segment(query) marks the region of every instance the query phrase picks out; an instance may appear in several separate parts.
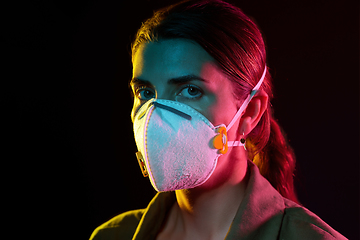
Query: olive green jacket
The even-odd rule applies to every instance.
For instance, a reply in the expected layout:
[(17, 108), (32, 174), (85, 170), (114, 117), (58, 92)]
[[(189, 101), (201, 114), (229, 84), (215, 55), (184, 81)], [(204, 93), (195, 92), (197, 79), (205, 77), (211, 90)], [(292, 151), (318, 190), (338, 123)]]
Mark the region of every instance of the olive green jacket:
[[(225, 239), (228, 240), (246, 240), (253, 239), (260, 240), (264, 239), (268, 240), (307, 239), (330, 239), (347, 239), (332, 228), (313, 213), (301, 206), (281, 196), (260, 173), (256, 165), (250, 162), (249, 166), (250, 176), (244, 198), (242, 201)], [(123, 213), (106, 222), (95, 229), (90, 238), (92, 240), (150, 240), (155, 239), (158, 233), (161, 228), (169, 210), (176, 200), (174, 192), (167, 192), (163, 193), (158, 193), (149, 204), (147, 208)]]

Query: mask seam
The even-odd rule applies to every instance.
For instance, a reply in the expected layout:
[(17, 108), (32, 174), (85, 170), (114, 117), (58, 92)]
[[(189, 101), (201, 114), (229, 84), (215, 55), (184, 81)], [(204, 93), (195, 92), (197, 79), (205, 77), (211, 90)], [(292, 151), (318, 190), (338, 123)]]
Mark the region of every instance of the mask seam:
[(152, 170), (150, 167), (150, 165), (148, 155), (147, 137), (148, 133), (148, 126), (150, 119), (151, 116), (153, 112), (154, 108), (154, 106), (150, 106), (149, 110), (147, 111), (151, 111), (147, 116), (144, 133), (145, 149), (144, 147), (145, 154), (145, 158), (147, 170), (148, 170), (150, 179), (152, 184), (157, 191), (159, 191), (156, 186), (157, 186), (156, 183), (155, 179), (153, 176)]

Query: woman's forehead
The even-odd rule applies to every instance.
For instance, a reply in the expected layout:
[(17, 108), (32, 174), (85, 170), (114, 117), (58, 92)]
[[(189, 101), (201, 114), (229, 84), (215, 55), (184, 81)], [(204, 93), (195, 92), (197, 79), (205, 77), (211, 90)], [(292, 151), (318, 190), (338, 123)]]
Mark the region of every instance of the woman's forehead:
[(192, 74), (193, 75), (200, 75), (205, 65), (215, 62), (213, 58), (198, 44), (186, 39), (173, 39), (169, 40), (164, 40), (157, 42), (151, 42), (145, 43), (140, 46), (135, 54), (133, 64), (133, 78), (139, 78), (151, 80), (151, 78), (162, 78), (167, 79), (174, 78), (179, 76)]

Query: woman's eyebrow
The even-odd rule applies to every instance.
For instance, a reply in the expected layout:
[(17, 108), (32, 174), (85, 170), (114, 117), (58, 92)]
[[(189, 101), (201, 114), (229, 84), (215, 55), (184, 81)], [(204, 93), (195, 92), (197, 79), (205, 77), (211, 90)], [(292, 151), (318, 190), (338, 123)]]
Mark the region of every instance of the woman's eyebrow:
[[(196, 80), (206, 82), (208, 82), (208, 80), (206, 80), (198, 76), (191, 74), (190, 75), (186, 75), (169, 79), (167, 82), (169, 84), (181, 84), (192, 81)], [(129, 84), (130, 86), (137, 85), (152, 85), (150, 81), (145, 80), (137, 78), (132, 78)]]
[(205, 82), (209, 82), (208, 81), (198, 76), (191, 74), (190, 75), (180, 76), (181, 77), (172, 78), (168, 80), (168, 84), (180, 84), (196, 80)]
[(137, 78), (132, 78), (129, 83), (129, 85), (130, 87), (136, 85), (151, 85), (150, 81), (144, 80)]

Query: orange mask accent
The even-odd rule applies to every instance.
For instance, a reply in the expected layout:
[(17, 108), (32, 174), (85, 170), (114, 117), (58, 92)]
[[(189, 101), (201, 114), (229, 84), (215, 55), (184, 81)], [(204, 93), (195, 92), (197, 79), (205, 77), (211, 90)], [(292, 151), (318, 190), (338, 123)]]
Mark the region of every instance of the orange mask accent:
[(218, 149), (220, 154), (224, 154), (228, 151), (227, 134), (226, 127), (223, 126), (218, 129), (219, 134), (214, 138), (213, 143), (215, 148)]

